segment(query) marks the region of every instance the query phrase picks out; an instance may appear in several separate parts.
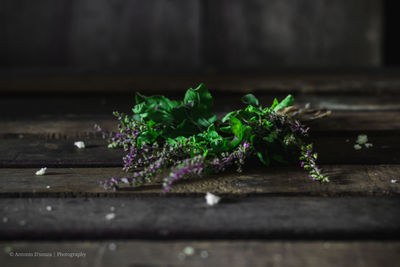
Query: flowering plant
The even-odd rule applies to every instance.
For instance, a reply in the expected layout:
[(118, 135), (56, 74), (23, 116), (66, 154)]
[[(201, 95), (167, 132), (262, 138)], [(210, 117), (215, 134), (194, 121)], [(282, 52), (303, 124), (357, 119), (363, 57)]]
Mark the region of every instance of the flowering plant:
[[(201, 84), (195, 89), (188, 89), (182, 101), (174, 101), (159, 95), (147, 97), (140, 94), (136, 94), (136, 104), (131, 115), (114, 112), (119, 121), (119, 132), (109, 134), (109, 148), (122, 147), (126, 152), (123, 169), (131, 174), (125, 177), (118, 178), (114, 177), (102, 183), (106, 189), (117, 189), (124, 184), (132, 186), (137, 186), (150, 181), (158, 174), (162, 173), (166, 168), (171, 171), (163, 178), (163, 192), (167, 192), (173, 183), (188, 174), (218, 173), (233, 165), (237, 166), (237, 171), (241, 172), (245, 161), (251, 157), (257, 157), (263, 164), (268, 166), (272, 162), (287, 163), (292, 160), (295, 155), (300, 161), (300, 166), (309, 172), (311, 179), (323, 182), (329, 181), (316, 164), (317, 154), (312, 151), (312, 144), (305, 144), (303, 140), (308, 134), (309, 129), (292, 117), (279, 112), (283, 109), (292, 107), (294, 100), (293, 96), (289, 95), (280, 102), (276, 98), (271, 107), (263, 107), (255, 96), (251, 94), (246, 95), (241, 99), (247, 107), (227, 113), (223, 118), (218, 118), (213, 112), (213, 98), (205, 85)], [(101, 131), (100, 127), (96, 128)]]

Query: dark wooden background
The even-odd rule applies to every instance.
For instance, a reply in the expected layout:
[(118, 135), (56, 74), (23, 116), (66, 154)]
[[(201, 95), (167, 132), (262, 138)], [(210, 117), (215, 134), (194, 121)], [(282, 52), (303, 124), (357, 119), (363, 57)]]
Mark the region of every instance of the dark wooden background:
[(130, 1), (118, 0), (42, 0), (38, 1), (22, 0), (2, 0), (0, 4), (0, 68), (5, 74), (13, 71), (44, 72), (163, 72), (257, 71), (266, 69), (378, 67), (382, 66), (383, 25), (383, 0), (303, 0), (299, 1), (285, 0), (216, 0), (134, 0)]

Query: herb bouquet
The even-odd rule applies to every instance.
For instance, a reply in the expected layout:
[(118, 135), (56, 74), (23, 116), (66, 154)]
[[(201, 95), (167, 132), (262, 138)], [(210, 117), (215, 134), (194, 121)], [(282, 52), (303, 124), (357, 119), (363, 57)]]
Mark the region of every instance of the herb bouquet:
[[(298, 158), (301, 167), (308, 171), (311, 179), (326, 182), (330, 181), (316, 164), (317, 154), (313, 152), (313, 146), (304, 142), (309, 130), (296, 119), (282, 111), (293, 109), (294, 98), (291, 94), (280, 102), (276, 98), (271, 107), (263, 107), (255, 96), (251, 94), (246, 95), (241, 99), (247, 106), (242, 109), (233, 111), (220, 118), (213, 114), (213, 99), (207, 88), (202, 84), (195, 89), (188, 89), (182, 101), (174, 101), (159, 95), (147, 97), (137, 93), (132, 115), (127, 115), (117, 112), (113, 112), (119, 121), (119, 132), (108, 134), (110, 148), (122, 147), (126, 152), (123, 169), (130, 175), (119, 178), (114, 177), (102, 183), (106, 189), (118, 189), (122, 184), (137, 186), (151, 181), (157, 174), (161, 174), (164, 170), (169, 169), (169, 174), (163, 178), (163, 192), (167, 192), (173, 183), (188, 174), (202, 174), (222, 172), (231, 166), (236, 166), (238, 172), (242, 172), (242, 167), (247, 160), (256, 156), (262, 163), (268, 166), (271, 162), (287, 163), (292, 161), (294, 157)], [(97, 130), (101, 131), (100, 127), (96, 126)]]

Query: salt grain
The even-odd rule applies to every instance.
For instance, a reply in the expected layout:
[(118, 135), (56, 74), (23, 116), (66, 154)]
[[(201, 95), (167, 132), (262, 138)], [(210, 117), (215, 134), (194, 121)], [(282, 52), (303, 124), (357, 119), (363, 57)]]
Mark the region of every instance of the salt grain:
[(359, 144), (355, 144), (354, 147), (355, 150), (360, 150), (362, 148)]
[(366, 148), (370, 148), (374, 146), (373, 145), (372, 143), (366, 143), (365, 146)]
[(183, 253), (187, 256), (191, 256), (193, 255), (195, 251), (193, 247), (189, 246), (188, 246), (184, 248)]
[(220, 197), (213, 194), (209, 192), (208, 191), (205, 197), (206, 201), (209, 206), (212, 206), (218, 204), (218, 202), (219, 202), (221, 198)]
[(110, 213), (105, 216), (106, 220), (113, 220), (115, 217), (116, 216), (115, 213)]
[(81, 149), (85, 148), (85, 143), (82, 141), (76, 141), (74, 144), (77, 148)]
[(363, 144), (366, 148), (370, 148), (373, 147), (373, 144), (368, 142), (368, 136), (364, 134), (360, 135), (358, 135), (356, 142), (355, 146), (354, 144), (354, 149), (357, 150), (363, 149), (362, 148)]
[(392, 184), (397, 183), (397, 180), (396, 179), (392, 179), (391, 182)]
[(50, 206), (46, 206), (46, 210), (48, 211), (52, 211), (52, 207)]
[(368, 138), (367, 135), (358, 135), (356, 143), (360, 144), (360, 145), (364, 144), (368, 142)]
[(40, 170), (36, 171), (36, 173), (35, 174), (39, 176), (45, 175), (46, 171), (47, 171), (47, 167), (43, 167), (45, 168), (41, 168)]

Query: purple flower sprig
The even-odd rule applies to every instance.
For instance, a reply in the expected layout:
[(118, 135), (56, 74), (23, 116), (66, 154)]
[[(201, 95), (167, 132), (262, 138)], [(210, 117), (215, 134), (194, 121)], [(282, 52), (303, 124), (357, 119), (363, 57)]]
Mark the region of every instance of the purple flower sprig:
[(204, 157), (200, 155), (192, 158), (189, 158), (177, 163), (171, 170), (170, 174), (166, 177), (164, 178), (163, 185), (163, 193), (165, 193), (169, 191), (173, 183), (175, 182), (186, 175), (190, 173), (200, 175), (202, 174), (205, 168), (204, 165)]
[(235, 164), (237, 165), (237, 172), (242, 172), (242, 166), (244, 165), (246, 158), (254, 151), (250, 148), (250, 144), (248, 142), (244, 142), (238, 146), (238, 148), (230, 153), (226, 152), (221, 153), (219, 157), (215, 157), (214, 159), (210, 161), (209, 165), (210, 169), (217, 173), (220, 172), (225, 171), (226, 167), (230, 165)]
[(291, 129), (293, 133), (299, 134), (303, 136), (308, 136), (308, 131), (309, 133), (310, 128), (303, 125), (297, 120), (295, 120), (289, 123)]
[(316, 163), (316, 161), (318, 156), (317, 153), (313, 153), (313, 146), (314, 145), (310, 144), (306, 146), (301, 146), (301, 150), (299, 159), (300, 161), (300, 166), (309, 172), (309, 176), (312, 180), (317, 181), (325, 182), (329, 182), (329, 177), (323, 174), (321, 167), (320, 169)]
[[(157, 174), (160, 174), (164, 169), (169, 167), (183, 159), (189, 157), (189, 155), (186, 151), (187, 147), (183, 145), (173, 146), (165, 142), (162, 148), (160, 148), (153, 144), (152, 146), (144, 145), (139, 149), (133, 146), (131, 148), (131, 153), (124, 157), (125, 162), (124, 167), (124, 171), (135, 170), (129, 177), (117, 178), (114, 177), (102, 183), (105, 189), (118, 189), (120, 184), (128, 184), (131, 186), (137, 186), (151, 181), (151, 178)], [(138, 168), (142, 168), (141, 170), (137, 170)]]

